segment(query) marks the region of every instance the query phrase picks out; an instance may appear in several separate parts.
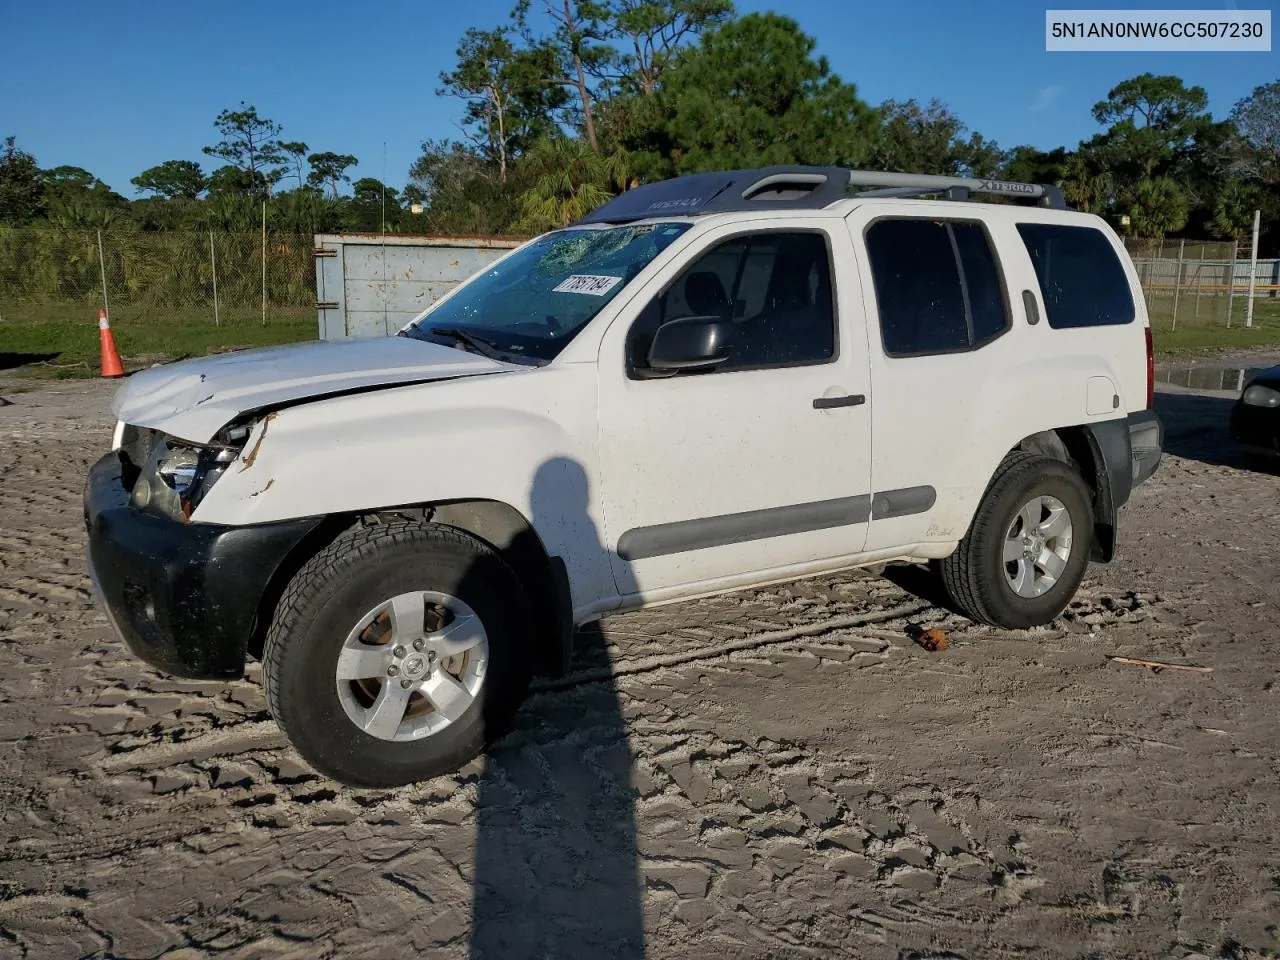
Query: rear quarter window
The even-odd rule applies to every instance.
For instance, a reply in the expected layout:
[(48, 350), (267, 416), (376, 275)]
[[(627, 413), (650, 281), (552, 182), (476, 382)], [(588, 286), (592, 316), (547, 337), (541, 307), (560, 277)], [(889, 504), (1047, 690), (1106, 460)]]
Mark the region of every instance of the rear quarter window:
[(1033, 263), (1039, 282), (1049, 325), (1057, 329), (1118, 325), (1132, 322), (1136, 315), (1128, 279), (1112, 245), (1102, 232), (1090, 227), (1044, 224), (1019, 223), (1017, 229)]

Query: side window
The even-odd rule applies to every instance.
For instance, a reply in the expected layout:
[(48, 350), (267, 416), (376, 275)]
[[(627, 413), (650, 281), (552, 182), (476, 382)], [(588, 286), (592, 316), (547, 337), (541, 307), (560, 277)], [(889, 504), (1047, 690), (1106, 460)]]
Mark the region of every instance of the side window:
[(982, 346), (1007, 330), (1010, 323), (998, 264), (983, 225), (979, 222), (889, 218), (876, 221), (866, 230), (866, 243), (873, 277), (883, 344), (887, 356), (902, 356), (954, 352)]
[(809, 232), (766, 232), (733, 238), (712, 248), (687, 267), (663, 293), (647, 304), (628, 334), (627, 356), (629, 370), (643, 369), (655, 331), (665, 322), (689, 316), (719, 316), (733, 323), (735, 330), (729, 359), (711, 372), (825, 362), (835, 356), (835, 315), (829, 251), (825, 235)]
[(1113, 248), (1105, 236), (1095, 228), (1060, 225), (1020, 223), (1017, 228), (1031, 258), (1040, 284), (1048, 322), (1053, 329), (1126, 324), (1134, 320), (1136, 315), (1128, 280)]

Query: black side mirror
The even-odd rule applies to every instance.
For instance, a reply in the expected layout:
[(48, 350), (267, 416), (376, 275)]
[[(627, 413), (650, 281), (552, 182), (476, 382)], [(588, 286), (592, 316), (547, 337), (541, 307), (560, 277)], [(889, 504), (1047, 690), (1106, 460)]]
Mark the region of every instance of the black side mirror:
[(655, 333), (648, 355), (648, 364), (651, 369), (668, 372), (713, 367), (727, 360), (730, 355), (734, 328), (730, 322), (720, 316), (691, 316), (672, 320), (662, 325)]

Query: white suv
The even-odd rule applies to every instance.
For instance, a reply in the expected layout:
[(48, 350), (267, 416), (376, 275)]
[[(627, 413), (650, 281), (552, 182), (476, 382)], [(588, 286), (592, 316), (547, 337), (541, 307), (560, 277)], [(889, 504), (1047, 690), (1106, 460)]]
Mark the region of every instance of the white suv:
[[(1090, 561), (1112, 558), (1120, 505), (1158, 467), (1163, 434), (1153, 412), (1150, 332), (1138, 279), (1119, 239), (1099, 217), (1067, 211), (1054, 187), (818, 168), (774, 168), (689, 176), (629, 190), (570, 227), (535, 238), (484, 269), (390, 338), (305, 344), (189, 360), (136, 374), (117, 396), (114, 449), (90, 470), (85, 496), (91, 571), (114, 625), (136, 654), (167, 673), (201, 678), (238, 677), (249, 655), (262, 657), (269, 708), (300, 753), (317, 769), (348, 784), (391, 785), (440, 774), (472, 758), (508, 724), (534, 672), (565, 669), (575, 626), (614, 612), (875, 563), (933, 561), (952, 600), (976, 620), (1014, 629), (1048, 623), (1065, 608)], [(1005, 202), (969, 203), (970, 193), (993, 194)]]

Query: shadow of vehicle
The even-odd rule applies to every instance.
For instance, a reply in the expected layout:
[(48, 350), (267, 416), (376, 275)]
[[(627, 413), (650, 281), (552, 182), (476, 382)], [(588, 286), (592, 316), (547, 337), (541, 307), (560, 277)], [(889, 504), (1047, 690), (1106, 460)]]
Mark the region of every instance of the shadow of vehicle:
[(950, 598), (945, 592), (936, 563), (897, 563), (887, 565), (882, 574), (883, 578), (916, 597), (934, 606), (962, 616), (967, 616)]
[(0, 352), (0, 370), (14, 369), (31, 364), (47, 362), (62, 356), (60, 352), (40, 353)]
[[(487, 751), (478, 789), (475, 867), (470, 955), (474, 958), (556, 957), (561, 958), (644, 957), (644, 942), (632, 779), (632, 754), (616, 688), (611, 679), (577, 685), (557, 684), (544, 693), (534, 692), (514, 721), (514, 729)], [(544, 462), (533, 479), (531, 502), (535, 530), (575, 525), (577, 538), (599, 535), (588, 515), (588, 478), (580, 465), (563, 457)], [(576, 633), (572, 664), (576, 670), (608, 671), (610, 660), (600, 630), (590, 626)]]
[(1164, 450), (1166, 454), (1207, 464), (1275, 473), (1278, 464), (1243, 447), (1231, 437), (1229, 423), (1231, 410), (1237, 399), (1232, 396), (1214, 396), (1190, 393), (1158, 392), (1155, 398), (1155, 409), (1164, 426)]

